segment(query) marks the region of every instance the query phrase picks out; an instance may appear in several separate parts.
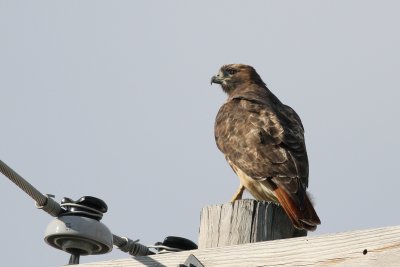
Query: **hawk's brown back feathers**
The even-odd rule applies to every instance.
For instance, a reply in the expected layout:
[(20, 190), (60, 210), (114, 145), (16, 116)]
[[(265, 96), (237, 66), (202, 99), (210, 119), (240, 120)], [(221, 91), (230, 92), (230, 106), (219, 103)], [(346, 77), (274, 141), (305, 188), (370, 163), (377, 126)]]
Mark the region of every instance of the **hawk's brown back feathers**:
[(296, 227), (309, 230), (314, 230), (320, 221), (306, 193), (308, 185), (308, 161), (304, 138), (304, 130), (300, 118), (292, 108), (281, 103), (277, 97), (270, 92), (256, 71), (250, 66), (238, 64), (224, 65), (217, 75), (212, 78), (212, 82), (221, 84), (222, 88), (228, 95), (228, 100), (220, 109), (217, 115), (215, 123), (215, 137), (218, 148), (225, 154), (227, 160), (241, 180), (241, 184), (258, 200), (271, 200), (280, 203)]

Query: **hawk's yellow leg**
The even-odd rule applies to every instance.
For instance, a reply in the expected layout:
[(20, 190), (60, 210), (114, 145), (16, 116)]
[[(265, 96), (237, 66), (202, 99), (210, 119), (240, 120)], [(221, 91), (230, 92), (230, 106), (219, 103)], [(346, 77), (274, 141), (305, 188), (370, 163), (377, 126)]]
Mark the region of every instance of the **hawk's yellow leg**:
[(234, 201), (242, 199), (243, 191), (244, 193), (245, 188), (241, 183), (237, 191), (231, 199), (230, 202), (233, 203)]

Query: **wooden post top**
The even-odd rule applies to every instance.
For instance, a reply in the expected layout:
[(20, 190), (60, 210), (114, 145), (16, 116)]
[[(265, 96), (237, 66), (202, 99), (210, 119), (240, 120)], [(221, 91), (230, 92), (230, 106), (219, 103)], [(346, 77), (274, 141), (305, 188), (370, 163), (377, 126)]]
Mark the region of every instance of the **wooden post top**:
[(199, 248), (207, 248), (223, 246), (258, 242), (303, 236), (307, 235), (307, 231), (294, 228), (290, 220), (282, 208), (277, 204), (265, 201), (259, 201), (252, 199), (245, 199), (236, 201), (232, 203), (228, 203), (217, 205), (212, 205), (205, 207), (201, 210), (201, 214), (199, 236)]

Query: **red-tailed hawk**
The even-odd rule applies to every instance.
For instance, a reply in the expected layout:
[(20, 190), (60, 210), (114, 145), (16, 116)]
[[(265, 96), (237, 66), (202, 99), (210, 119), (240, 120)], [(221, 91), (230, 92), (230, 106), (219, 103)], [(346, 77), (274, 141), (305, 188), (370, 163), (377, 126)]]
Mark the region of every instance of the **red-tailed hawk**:
[(224, 153), (227, 161), (240, 179), (240, 186), (237, 192), (230, 201), (240, 200), (245, 188), (258, 200), (273, 201), (281, 205), (297, 229), (315, 230), (320, 221), (306, 193), (309, 173), (308, 160), (304, 138), (304, 130), (300, 118), (292, 108), (282, 103), (267, 87), (253, 67), (240, 64), (223, 65), (218, 74), (212, 77), (211, 82), (219, 84), (228, 95), (226, 103), (222, 105), (217, 115), (215, 123), (215, 137), (218, 148)]

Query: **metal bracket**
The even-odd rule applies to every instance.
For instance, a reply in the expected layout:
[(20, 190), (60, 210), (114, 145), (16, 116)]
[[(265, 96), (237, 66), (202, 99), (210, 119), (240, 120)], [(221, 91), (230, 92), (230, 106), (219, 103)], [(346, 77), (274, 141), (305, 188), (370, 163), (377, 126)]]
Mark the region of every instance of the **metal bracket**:
[(179, 264), (178, 267), (204, 267), (204, 265), (192, 254), (189, 255), (189, 256), (184, 263), (185, 264)]

